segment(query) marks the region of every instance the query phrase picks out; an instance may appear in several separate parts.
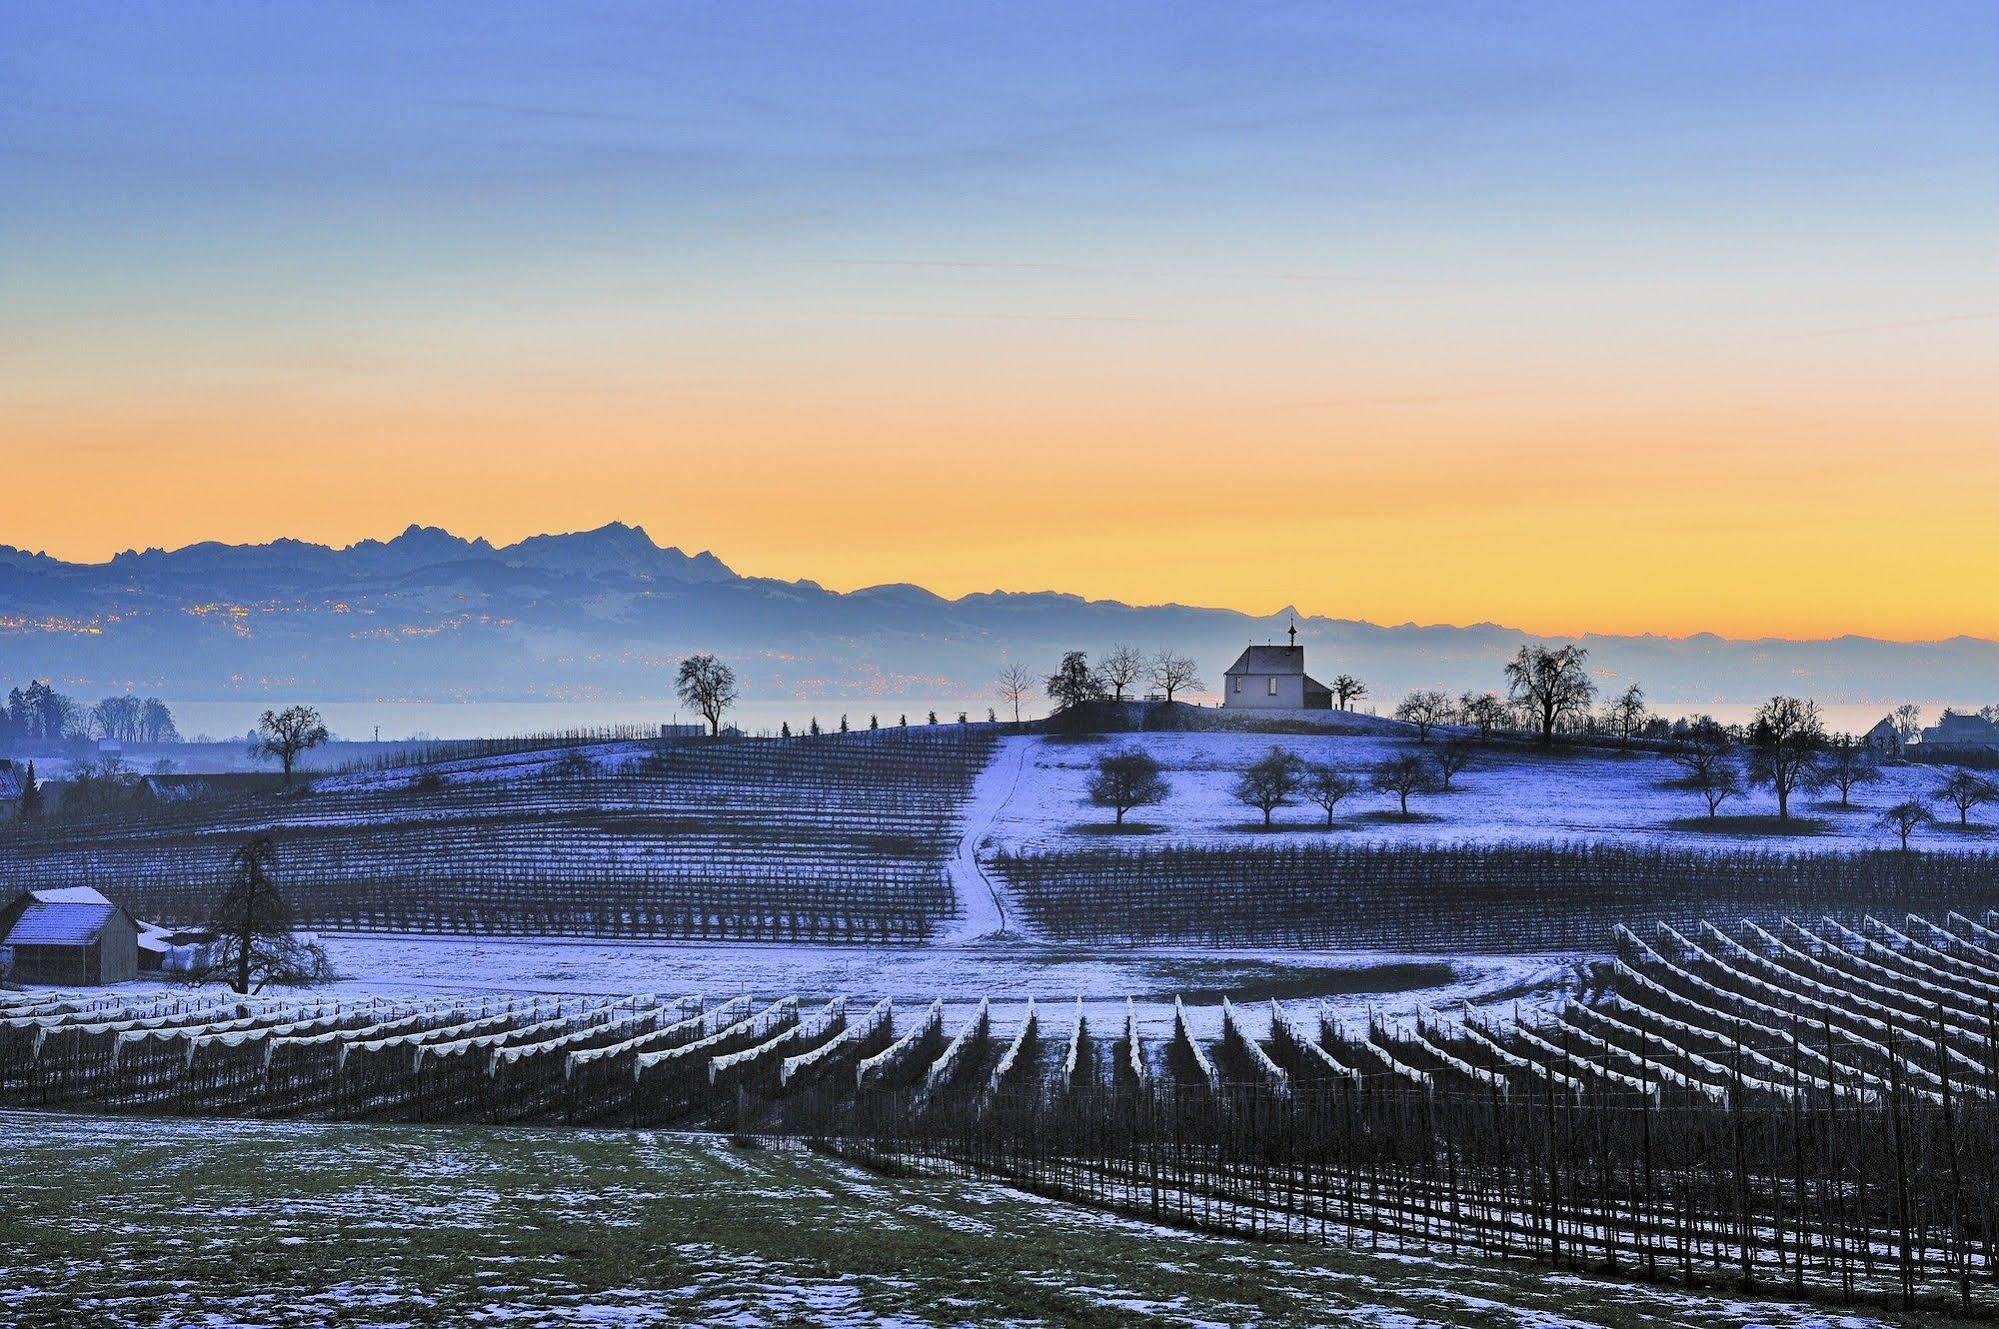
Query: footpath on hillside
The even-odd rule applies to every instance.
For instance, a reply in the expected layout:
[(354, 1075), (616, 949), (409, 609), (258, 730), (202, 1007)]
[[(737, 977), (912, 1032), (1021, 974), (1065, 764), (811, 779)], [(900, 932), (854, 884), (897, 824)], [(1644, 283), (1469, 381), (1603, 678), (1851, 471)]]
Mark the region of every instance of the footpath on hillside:
[(992, 758), (975, 781), (965, 806), (962, 838), (947, 868), (959, 905), (959, 916), (940, 932), (936, 940), (939, 945), (965, 945), (1002, 934), (1013, 939), (1029, 940), (1023, 919), (996, 878), (979, 861), (979, 848), (1013, 795), (1038, 738), (1017, 736), (1000, 739)]

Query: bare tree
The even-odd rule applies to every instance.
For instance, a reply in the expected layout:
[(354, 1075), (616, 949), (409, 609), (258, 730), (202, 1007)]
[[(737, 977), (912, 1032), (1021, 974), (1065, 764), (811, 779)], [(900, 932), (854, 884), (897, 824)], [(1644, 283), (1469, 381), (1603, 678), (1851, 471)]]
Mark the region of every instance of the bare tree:
[(1432, 727), (1450, 722), (1455, 715), (1455, 707), (1448, 695), (1440, 691), (1426, 690), (1413, 692), (1403, 699), (1395, 709), (1394, 718), (1415, 726), (1419, 743), (1426, 743)]
[(1509, 715), (1509, 705), (1495, 693), (1489, 691), (1476, 694), (1468, 691), (1460, 695), (1458, 706), (1458, 719), (1460, 723), (1477, 730), (1481, 741), (1489, 741), (1493, 733), (1506, 725)]
[(1238, 801), (1262, 810), (1265, 827), (1271, 826), (1274, 810), (1288, 804), (1301, 787), (1302, 763), (1295, 755), (1274, 745), (1264, 757), (1242, 771), (1232, 792)]
[(1430, 791), (1434, 788), (1430, 765), (1413, 753), (1384, 760), (1375, 766), (1372, 773), (1372, 787), (1378, 792), (1396, 795), (1399, 799), (1401, 815), (1406, 818), (1410, 815), (1409, 800), (1413, 795)]
[(1720, 808), (1725, 801), (1741, 794), (1743, 786), (1739, 766), (1731, 759), (1720, 759), (1693, 771), (1689, 782), (1705, 801), (1708, 820), (1717, 820)]
[(1112, 807), (1115, 815), (1114, 824), (1122, 825), (1126, 814), (1130, 809), (1160, 803), (1171, 792), (1158, 761), (1143, 749), (1129, 747), (1114, 751), (1100, 758), (1096, 774), (1089, 788), (1090, 801), (1097, 806)]
[(291, 785), (296, 762), (301, 754), (326, 742), (330, 735), (317, 710), (307, 705), (294, 705), (278, 711), (264, 710), (253, 735), (253, 751), (256, 755), (274, 758), (280, 762), (286, 787)]
[(1717, 766), (1733, 764), (1734, 739), (1729, 730), (1710, 717), (1702, 716), (1691, 722), (1672, 755), (1672, 760), (1686, 771), (1689, 782), (1697, 787), (1708, 778)]
[(1504, 667), (1510, 698), (1533, 716), (1544, 744), (1551, 744), (1557, 727), (1564, 719), (1586, 714), (1597, 690), (1585, 667), (1587, 649), (1571, 644), (1552, 650), (1538, 644), (1522, 644), (1515, 658)]
[(1431, 758), (1439, 789), (1447, 792), (1452, 789), (1454, 778), (1473, 765), (1478, 751), (1476, 745), (1469, 739), (1459, 736), (1447, 739), (1436, 749)]
[(1634, 683), (1609, 703), (1604, 715), (1610, 731), (1618, 735), (1621, 749), (1628, 750), (1631, 739), (1643, 730), (1650, 717), (1642, 687)]
[(1056, 672), (1045, 677), (1045, 692), (1056, 703), (1058, 710), (1067, 710), (1105, 697), (1105, 688), (1097, 672), (1089, 666), (1086, 654), (1080, 650), (1065, 653)]
[(1815, 771), (1818, 784), (1822, 787), (1833, 788), (1839, 792), (1841, 808), (1850, 808), (1852, 791), (1859, 786), (1879, 780), (1880, 774), (1877, 754), (1868, 744), (1850, 735), (1842, 734), (1827, 742)]
[(1011, 705), (1015, 724), (1020, 723), (1022, 703), (1033, 694), (1038, 680), (1033, 672), (1024, 665), (1016, 662), (1003, 667), (997, 675), (997, 692), (1001, 701)]
[(1953, 771), (1937, 789), (1937, 795), (1960, 812), (1960, 829), (1969, 828), (1969, 812), (1976, 807), (1999, 798), (1999, 788), (1969, 770), (1960, 768)]
[(1792, 697), (1778, 696), (1758, 708), (1750, 725), (1748, 779), (1752, 785), (1771, 788), (1778, 801), (1779, 821), (1788, 820), (1790, 796), (1800, 787), (1809, 788), (1816, 779), (1819, 754), (1825, 738), (1822, 720), (1815, 702)]
[(1128, 644), (1117, 643), (1104, 655), (1096, 671), (1100, 678), (1112, 691), (1112, 700), (1123, 701), (1123, 692), (1145, 674), (1147, 666), (1141, 654)]
[(143, 704), (140, 726), (140, 741), (151, 744), (168, 744), (181, 742), (181, 738), (169, 707), (158, 698), (148, 698)]
[(1304, 766), (1302, 774), (1302, 788), (1307, 799), (1325, 810), (1327, 828), (1333, 825), (1337, 806), (1360, 791), (1361, 785), (1357, 779), (1345, 771), (1328, 763), (1315, 763)]
[(1348, 711), (1352, 709), (1352, 703), (1368, 694), (1367, 686), (1357, 678), (1349, 674), (1341, 673), (1333, 680), (1332, 689), (1336, 697), (1338, 709)]
[(1161, 691), (1168, 702), (1173, 702), (1177, 692), (1198, 689), (1204, 685), (1198, 674), (1195, 662), (1189, 657), (1174, 654), (1163, 647), (1153, 659), (1149, 680)]
[(1904, 703), (1893, 711), (1890, 718), (1898, 736), (1905, 744), (1917, 741), (1921, 736), (1922, 729), (1921, 718), (1921, 708), (1913, 703)]
[(1880, 825), (1898, 835), (1902, 852), (1909, 852), (1912, 833), (1934, 819), (1927, 805), (1920, 800), (1911, 799), (1897, 804), (1884, 811), (1879, 818)]
[(677, 673), (676, 692), (681, 701), (701, 714), (709, 725), (711, 738), (719, 735), (722, 718), (737, 699), (737, 677), (733, 669), (711, 654), (698, 654), (682, 659)]
[(323, 946), (300, 938), (293, 932), (293, 912), (275, 882), (276, 852), (271, 838), (261, 835), (240, 846), (229, 858), (230, 881), (210, 920), (218, 941), (204, 960), (187, 972), (189, 982), (225, 981), (237, 993), (252, 994), (270, 986), (299, 987), (327, 981), (333, 974)]

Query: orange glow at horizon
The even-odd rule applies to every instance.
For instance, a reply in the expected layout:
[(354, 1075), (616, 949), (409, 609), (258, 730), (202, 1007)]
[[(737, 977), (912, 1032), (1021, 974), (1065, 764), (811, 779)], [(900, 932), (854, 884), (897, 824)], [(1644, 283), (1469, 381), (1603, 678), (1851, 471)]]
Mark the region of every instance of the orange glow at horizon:
[(337, 545), (392, 535), (414, 520), (497, 542), (622, 520), (645, 526), (659, 543), (712, 551), (742, 574), (812, 579), (837, 590), (907, 580), (947, 596), (987, 590), (1054, 590), (1139, 603), (1179, 602), (1268, 613), (1290, 604), (1308, 613), (1386, 623), (1491, 621), (1547, 634), (1713, 632), (1732, 637), (1999, 637), (1999, 598), (1988, 593), (1999, 463), (1974, 410), (1917, 420), (1885, 403), (1843, 401), (1802, 419), (1760, 407), (1464, 394), (1353, 396), (1261, 407), (1228, 393), (1188, 388), (1153, 399), (1095, 388), (985, 396), (948, 383), (898, 396), (823, 383), (789, 394), (712, 383), (659, 391), (566, 382), (475, 384), (432, 394), (235, 393), (226, 401), (17, 407), (12, 420), (41, 446), (17, 458), (0, 500), (0, 542), (93, 561), (128, 547), (295, 537)]

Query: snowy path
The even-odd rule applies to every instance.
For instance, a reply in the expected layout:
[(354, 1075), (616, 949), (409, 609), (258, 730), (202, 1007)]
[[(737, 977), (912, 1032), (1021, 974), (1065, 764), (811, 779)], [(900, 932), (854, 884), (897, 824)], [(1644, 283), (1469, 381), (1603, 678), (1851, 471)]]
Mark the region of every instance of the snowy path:
[(1018, 786), (1027, 761), (1038, 740), (1030, 737), (1012, 737), (1001, 740), (993, 757), (974, 784), (965, 807), (964, 830), (958, 850), (947, 867), (960, 907), (960, 917), (936, 939), (943, 945), (965, 945), (1000, 933), (1022, 938), (1022, 921), (1017, 912), (1009, 919), (1001, 886), (979, 863), (978, 850)]

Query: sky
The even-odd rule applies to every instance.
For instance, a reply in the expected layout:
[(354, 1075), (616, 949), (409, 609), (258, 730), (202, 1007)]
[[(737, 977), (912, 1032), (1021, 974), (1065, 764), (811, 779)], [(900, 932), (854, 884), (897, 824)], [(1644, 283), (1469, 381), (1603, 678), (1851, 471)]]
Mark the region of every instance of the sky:
[(341, 544), (423, 522), (498, 541), (625, 520), (748, 572), (850, 587), (907, 580), (950, 595), (1005, 587), (1418, 623), (1496, 621), (1534, 631), (1999, 637), (1999, 5), (1978, 3), (808, 4), (0, 4), (0, 542), (93, 561), (127, 548), (290, 536)]

